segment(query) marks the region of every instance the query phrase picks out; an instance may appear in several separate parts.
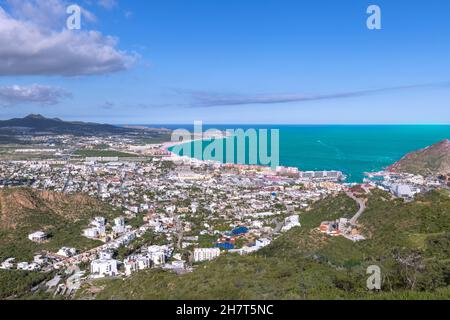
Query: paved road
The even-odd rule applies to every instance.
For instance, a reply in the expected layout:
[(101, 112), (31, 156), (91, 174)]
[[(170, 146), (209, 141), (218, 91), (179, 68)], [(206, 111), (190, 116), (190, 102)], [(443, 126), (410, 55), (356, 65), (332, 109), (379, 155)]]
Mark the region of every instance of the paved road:
[(357, 213), (350, 219), (350, 223), (352, 224), (356, 224), (357, 221), (364, 211), (365, 211), (366, 207), (364, 200), (358, 198), (351, 192), (349, 191), (345, 193), (352, 199), (358, 203), (359, 207), (359, 209)]
[(284, 224), (284, 221), (279, 221), (278, 219), (274, 219), (274, 220), (271, 221), (274, 222), (275, 222), (276, 226), (274, 229), (274, 233), (279, 233), (282, 228)]

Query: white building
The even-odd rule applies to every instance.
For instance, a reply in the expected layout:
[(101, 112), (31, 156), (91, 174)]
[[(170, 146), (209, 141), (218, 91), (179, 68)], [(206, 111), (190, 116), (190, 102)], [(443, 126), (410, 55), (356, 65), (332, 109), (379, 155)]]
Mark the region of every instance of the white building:
[(83, 235), (88, 238), (91, 238), (96, 239), (106, 234), (106, 228), (105, 223), (106, 225), (106, 219), (103, 217), (96, 217), (91, 221), (90, 226), (89, 228), (83, 230)]
[(115, 225), (118, 226), (124, 226), (125, 224), (125, 222), (124, 217), (117, 217), (119, 218), (115, 218), (114, 221)]
[(114, 232), (120, 234), (120, 233), (124, 233), (126, 230), (125, 225), (125, 221), (123, 217), (119, 217), (115, 219), (114, 220), (115, 225), (112, 228)]
[(36, 263), (21, 262), (17, 264), (17, 268), (18, 270), (31, 271), (36, 271), (40, 269), (40, 266)]
[(75, 248), (62, 247), (57, 253), (58, 255), (66, 257), (71, 257), (75, 255), (76, 255), (77, 251)]
[(173, 206), (169, 206), (165, 208), (166, 212), (169, 214), (173, 214), (175, 212), (176, 208), (176, 206), (172, 205)]
[(40, 265), (34, 262), (32, 263), (30, 263), (27, 270), (30, 271), (36, 271), (40, 270)]
[(34, 262), (40, 265), (41, 265), (48, 262), (48, 258), (42, 255), (35, 255), (33, 259)]
[(194, 262), (209, 261), (214, 259), (220, 255), (220, 249), (218, 248), (195, 248), (194, 251)]
[(164, 252), (158, 251), (156, 252), (151, 252), (150, 251), (149, 256), (152, 262), (156, 265), (160, 265), (164, 264), (166, 260), (166, 256)]
[(175, 271), (180, 270), (182, 270), (186, 268), (185, 261), (181, 261), (177, 260), (170, 263), (165, 264), (163, 267), (163, 269)]
[(339, 231), (342, 233), (344, 233), (344, 232), (347, 228), (350, 223), (349, 219), (343, 218), (341, 218), (337, 220), (338, 226)]
[(99, 252), (99, 259), (104, 260), (109, 260), (113, 258), (113, 253), (114, 255), (113, 251), (109, 250), (104, 250)]
[(420, 190), (410, 185), (404, 184), (394, 184), (391, 189), (395, 196), (407, 199), (409, 199), (413, 198), (416, 194), (420, 192)]
[(259, 248), (265, 247), (269, 245), (272, 242), (269, 239), (265, 238), (259, 238), (261, 239), (256, 240), (255, 246)]
[(120, 234), (125, 233), (126, 229), (125, 226), (117, 225), (116, 225), (112, 227), (113, 232), (117, 233), (115, 234)]
[(34, 242), (41, 242), (46, 240), (47, 238), (47, 234), (41, 231), (38, 231), (28, 235), (28, 239)]
[(124, 260), (125, 273), (128, 277), (133, 272), (137, 272), (135, 271), (147, 269), (151, 267), (152, 262), (149, 256), (145, 256), (131, 256)]
[(166, 258), (170, 256), (171, 252), (171, 249), (166, 245), (159, 246), (157, 245), (153, 245), (148, 247), (148, 255), (153, 264), (157, 265), (161, 265), (165, 263), (166, 262)]
[(95, 217), (93, 221), (90, 223), (94, 226), (99, 227), (105, 226), (106, 222), (106, 219), (103, 217)]
[(124, 260), (125, 275), (128, 276), (129, 276), (134, 272), (138, 271), (138, 264), (136, 260), (132, 258), (128, 258)]
[(276, 173), (279, 175), (293, 176), (297, 176), (299, 175), (299, 171), (298, 168), (292, 167), (287, 167), (279, 166), (277, 167), (276, 168)]
[(0, 269), (4, 269), (8, 270), (13, 268), (14, 264), (15, 258), (9, 258), (7, 259), (0, 265)]
[(255, 245), (256, 246), (245, 246), (239, 249), (234, 249), (227, 251), (230, 253), (237, 253), (241, 255), (249, 254), (257, 251), (262, 247), (259, 247)]
[(83, 235), (88, 238), (98, 238), (99, 236), (99, 230), (97, 228), (93, 227), (94, 228), (88, 228), (83, 230)]
[(20, 270), (28, 270), (29, 264), (28, 262), (20, 262), (18, 263), (17, 264), (17, 269)]
[(117, 265), (117, 260), (111, 259), (98, 259), (91, 262), (90, 270), (91, 272), (94, 277), (108, 277), (114, 276), (118, 274)]
[(285, 223), (282, 229), (280, 230), (283, 232), (289, 231), (291, 229), (295, 227), (300, 226), (299, 217), (298, 215), (293, 215), (291, 216), (290, 216), (285, 219)]

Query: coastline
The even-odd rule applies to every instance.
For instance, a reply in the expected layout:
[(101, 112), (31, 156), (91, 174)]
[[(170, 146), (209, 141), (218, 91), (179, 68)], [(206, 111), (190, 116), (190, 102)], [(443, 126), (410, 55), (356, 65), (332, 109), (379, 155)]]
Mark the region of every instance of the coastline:
[[(407, 154), (416, 150), (420, 150), (432, 145), (438, 141), (450, 137), (450, 128), (444, 128), (440, 126), (389, 126), (381, 131), (375, 126), (356, 129), (358, 134), (356, 137), (354, 127), (338, 126), (322, 128), (312, 127), (304, 128), (285, 127), (280, 142), (280, 152), (283, 156), (280, 162), (280, 166), (297, 168), (303, 172), (335, 170), (340, 171), (347, 176), (346, 183), (363, 183), (367, 173), (374, 173), (386, 170), (395, 163), (400, 160)], [(171, 147), (184, 143), (189, 143), (201, 139), (208, 140), (208, 133), (204, 136), (200, 136), (200, 131), (193, 139), (181, 141), (168, 141), (161, 146), (167, 155), (174, 154)], [(227, 164), (222, 159), (218, 158), (218, 163)], [(198, 156), (197, 161), (201, 161), (202, 157)], [(206, 163), (209, 157), (205, 156)], [(224, 138), (222, 133), (219, 138)]]
[(169, 153), (171, 158), (172, 156), (174, 159), (181, 158), (186, 158), (192, 161), (203, 163), (215, 163), (221, 166), (235, 166), (241, 169), (246, 170), (259, 169), (263, 170), (269, 174), (274, 174), (277, 170), (268, 165), (256, 165), (248, 164), (230, 163), (214, 160), (200, 159), (190, 156), (181, 156), (169, 150), (170, 148), (175, 146), (180, 145), (187, 143), (191, 143), (197, 141), (209, 140), (213, 139), (222, 140), (233, 136), (226, 131), (220, 131), (220, 135), (209, 135), (205, 137), (203, 132), (201, 138), (197, 138), (189, 140), (179, 141), (169, 141), (162, 144), (161, 149)]
[(178, 141), (172, 141), (166, 142), (162, 144), (161, 149), (166, 152), (169, 152), (170, 156), (174, 158), (186, 158), (192, 161), (204, 163), (210, 163), (212, 162), (222, 166), (237, 166), (242, 169), (246, 169), (248, 170), (258, 168), (265, 170), (269, 172), (277, 172), (271, 166), (265, 165), (251, 165), (247, 164), (225, 163), (220, 161), (212, 160), (199, 159), (189, 156), (181, 156), (168, 149), (175, 146), (180, 145), (187, 143), (192, 143), (196, 141), (201, 141), (215, 139), (222, 140), (231, 137), (232, 135), (225, 131), (219, 131), (221, 132), (220, 136), (214, 135), (205, 137), (203, 132), (201, 138), (195, 138), (190, 140)]
[[(175, 146), (180, 145), (187, 143), (192, 143), (196, 141), (200, 141), (216, 139), (221, 140), (228, 138), (232, 136), (226, 131), (220, 131), (220, 135), (215, 134), (206, 136), (204, 136), (204, 132), (202, 133), (200, 138), (196, 138), (188, 140), (180, 141), (169, 141), (162, 144), (161, 148), (164, 152), (168, 152), (171, 158), (176, 159), (182, 159), (184, 158), (194, 162), (207, 164), (208, 163), (215, 163), (221, 166), (229, 166), (236, 167), (242, 170), (253, 170), (258, 169), (265, 172), (269, 175), (277, 174), (277, 168), (294, 169), (301, 171), (301, 169), (297, 167), (292, 167), (284, 166), (280, 164), (275, 168), (269, 165), (263, 165), (230, 163), (214, 160), (200, 159), (190, 156), (181, 156), (173, 152), (169, 149)], [(346, 183), (347, 176), (343, 172), (336, 170), (342, 173), (345, 178), (341, 183)], [(328, 171), (326, 170), (317, 170), (320, 171)]]
[[(162, 150), (166, 151), (173, 155), (180, 156), (176, 154), (169, 150), (169, 148), (179, 145), (190, 143), (192, 143), (196, 141), (204, 141), (213, 139), (225, 139), (229, 137), (231, 137), (232, 136), (225, 131), (220, 131), (220, 135), (212, 135), (204, 136), (204, 132), (202, 133), (202, 137), (198, 138), (193, 137), (195, 138), (189, 140), (177, 141), (170, 141), (162, 143), (161, 147), (161, 151)], [(196, 159), (200, 161), (206, 161), (204, 160)], [(193, 157), (188, 157), (191, 158)]]

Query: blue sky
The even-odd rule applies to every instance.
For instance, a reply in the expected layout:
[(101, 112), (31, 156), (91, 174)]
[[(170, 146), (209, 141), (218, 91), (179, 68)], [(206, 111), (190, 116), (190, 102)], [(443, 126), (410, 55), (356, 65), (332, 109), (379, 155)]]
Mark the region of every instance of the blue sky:
[[(58, 55), (72, 45), (68, 39), (59, 43), (66, 48), (39, 49), (39, 60), (31, 54), (24, 58), (18, 51), (16, 64), (0, 70), (0, 114), (2, 119), (34, 113), (74, 120), (85, 120), (114, 123), (192, 123), (195, 119), (209, 123), (296, 123), (300, 124), (347, 123), (450, 123), (450, 2), (446, 0), (412, 1), (369, 1), (229, 0), (225, 1), (185, 0), (146, 1), (134, 0), (105, 0), (101, 3), (91, 0), (80, 0), (79, 4), (87, 13), (82, 18), (82, 31), (73, 31), (81, 49)], [(64, 26), (65, 13), (53, 12), (55, 22), (32, 21), (42, 31), (37, 42), (30, 38), (30, 43), (45, 43), (45, 37), (54, 37)], [(10, 0), (0, 0), (7, 23), (26, 23), (25, 8)], [(95, 45), (100, 40), (86, 37), (80, 40), (83, 34), (94, 30), (101, 33), (102, 37), (113, 36), (118, 42), (105, 45), (114, 52), (114, 59), (109, 59)], [(382, 14), (382, 30), (368, 30), (366, 26), (366, 9), (371, 3), (380, 6)], [(31, 4), (43, 10), (50, 10), (37, 0), (31, 0)], [(49, 61), (62, 61), (57, 66), (44, 64)], [(81, 53), (86, 65), (77, 66)], [(84, 53), (84, 40), (92, 45)], [(40, 61), (41, 69), (31, 65), (33, 61)], [(108, 67), (100, 72), (95, 64)], [(45, 31), (46, 24), (52, 24), (50, 32)], [(30, 59), (30, 64), (22, 63), (22, 59)], [(15, 47), (10, 38), (6, 45)], [(35, 36), (27, 32), (25, 39)], [(51, 0), (63, 4), (64, 0)], [(73, 55), (73, 60), (63, 59)]]

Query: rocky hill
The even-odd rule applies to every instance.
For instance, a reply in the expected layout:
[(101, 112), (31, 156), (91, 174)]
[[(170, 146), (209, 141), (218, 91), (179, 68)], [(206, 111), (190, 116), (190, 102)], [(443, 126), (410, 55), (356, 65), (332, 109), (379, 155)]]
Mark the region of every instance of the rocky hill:
[(38, 114), (31, 114), (23, 118), (15, 118), (7, 120), (0, 120), (0, 135), (35, 134), (33, 135), (46, 134), (71, 134), (77, 136), (106, 135), (125, 135), (149, 137), (158, 137), (167, 135), (171, 131), (167, 129), (151, 128), (144, 127), (118, 126), (88, 122), (74, 121), (64, 121), (58, 118), (48, 118)]
[(450, 141), (446, 139), (426, 148), (408, 154), (388, 168), (389, 171), (407, 173), (420, 174), (425, 176), (432, 175), (445, 174), (450, 173)]
[(7, 230), (15, 230), (18, 226), (22, 226), (30, 220), (30, 215), (38, 214), (45, 215), (49, 215), (62, 218), (68, 221), (75, 221), (85, 217), (88, 210), (93, 210), (101, 208), (103, 204), (97, 202), (97, 200), (81, 194), (73, 195), (67, 195), (60, 193), (56, 193), (48, 191), (41, 191), (25, 188), (7, 189), (0, 190), (0, 229)]
[(31, 114), (23, 118), (15, 118), (8, 120), (4, 120), (0, 121), (0, 127), (1, 131), (18, 132), (24, 132), (37, 133), (41, 132), (45, 133), (64, 134), (84, 135), (95, 134), (115, 134), (131, 132), (132, 130), (127, 128), (123, 128), (105, 124), (90, 123), (82, 122), (74, 122), (64, 121), (58, 118), (47, 118), (38, 114)]
[[(82, 229), (86, 227), (90, 219), (98, 215), (109, 217), (118, 213), (109, 206), (96, 199), (83, 194), (69, 195), (45, 191), (39, 191), (27, 188), (0, 189), (0, 260), (10, 256), (27, 261), (39, 250), (57, 250), (63, 246), (71, 246), (81, 249), (97, 245), (89, 239), (82, 237)], [(52, 237), (49, 242), (42, 244), (36, 244), (29, 241), (26, 235), (36, 231), (44, 231)]]

